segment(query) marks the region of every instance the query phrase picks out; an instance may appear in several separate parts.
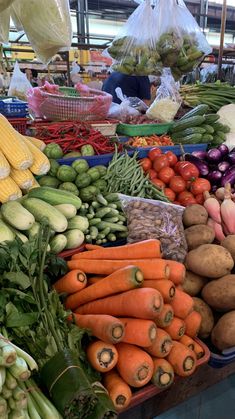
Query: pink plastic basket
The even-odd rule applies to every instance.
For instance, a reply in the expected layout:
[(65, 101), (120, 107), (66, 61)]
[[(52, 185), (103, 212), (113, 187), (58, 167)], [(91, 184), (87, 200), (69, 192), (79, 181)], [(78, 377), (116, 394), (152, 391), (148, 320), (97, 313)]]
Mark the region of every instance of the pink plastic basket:
[(79, 120), (101, 120), (107, 117), (112, 101), (112, 96), (104, 92), (98, 91), (100, 90), (89, 89), (85, 96), (81, 97), (64, 96), (52, 94), (44, 92), (43, 93), (44, 100), (42, 102), (40, 106), (40, 111), (43, 117), (47, 119), (52, 121)]

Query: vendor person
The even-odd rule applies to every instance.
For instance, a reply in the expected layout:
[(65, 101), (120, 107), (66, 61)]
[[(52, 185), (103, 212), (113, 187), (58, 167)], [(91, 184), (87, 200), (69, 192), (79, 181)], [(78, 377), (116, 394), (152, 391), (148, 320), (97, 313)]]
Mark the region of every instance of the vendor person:
[(128, 97), (136, 97), (143, 100), (148, 106), (150, 104), (151, 94), (151, 87), (149, 79), (147, 76), (131, 76), (127, 75), (117, 72), (112, 72), (108, 78), (105, 81), (103, 85), (102, 90), (112, 95), (114, 103), (120, 104), (121, 102), (117, 96), (115, 90), (118, 87), (120, 87), (124, 95)]

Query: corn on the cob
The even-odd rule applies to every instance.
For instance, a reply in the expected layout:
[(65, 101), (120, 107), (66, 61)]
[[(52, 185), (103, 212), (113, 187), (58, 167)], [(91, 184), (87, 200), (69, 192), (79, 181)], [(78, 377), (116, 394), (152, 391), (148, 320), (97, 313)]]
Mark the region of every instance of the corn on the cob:
[(19, 187), (18, 186), (10, 176), (6, 178), (1, 180), (0, 181), (0, 202), (2, 203), (6, 202), (10, 200), (15, 200), (21, 197), (22, 195), (22, 193)]
[(32, 154), (26, 144), (23, 140), (23, 138), (12, 126), (4, 116), (0, 114), (0, 149), (12, 167), (19, 170), (25, 170), (30, 167), (33, 163), (33, 158)]
[(34, 180), (33, 184), (30, 188), (24, 189), (23, 188), (23, 192), (24, 196), (26, 194), (32, 189), (40, 187), (40, 184), (36, 181), (35, 177)]
[(43, 141), (38, 139), (34, 137), (24, 136), (24, 138), (28, 146), (28, 142), (32, 143), (33, 144), (42, 151), (45, 149), (46, 145)]
[(10, 166), (7, 160), (2, 152), (0, 152), (0, 179), (3, 179), (9, 176), (10, 172)]
[(17, 170), (12, 168), (11, 171), (10, 175), (11, 177), (19, 187), (21, 189), (28, 189), (32, 187), (34, 182), (34, 177), (30, 170), (29, 169), (25, 170)]
[(33, 164), (30, 166), (30, 170), (33, 174), (38, 175), (43, 175), (47, 173), (50, 169), (50, 164), (49, 160), (46, 155), (45, 155), (33, 144), (29, 142), (28, 141), (27, 144), (33, 156), (34, 162), (33, 160)]

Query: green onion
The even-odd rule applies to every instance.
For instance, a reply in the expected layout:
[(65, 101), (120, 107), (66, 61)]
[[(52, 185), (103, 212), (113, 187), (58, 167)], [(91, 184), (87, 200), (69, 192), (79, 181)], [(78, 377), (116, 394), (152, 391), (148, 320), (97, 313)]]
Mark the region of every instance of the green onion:
[(18, 357), (23, 358), (28, 365), (31, 371), (36, 370), (38, 370), (38, 366), (35, 360), (26, 352), (17, 346), (12, 343), (11, 344), (16, 352)]
[(41, 390), (37, 387), (36, 383), (32, 380), (27, 380), (26, 384), (27, 386), (30, 390), (30, 394), (32, 397), (34, 404), (36, 404), (39, 408), (39, 412), (40, 416), (44, 419), (60, 419), (60, 415), (56, 409), (53, 405), (46, 397)]
[(15, 363), (17, 355), (15, 350), (12, 346), (12, 345), (5, 342), (3, 343), (1, 339), (0, 340), (0, 348), (1, 346), (0, 355), (0, 365), (9, 367)]
[(30, 372), (28, 369), (28, 368), (27, 364), (23, 358), (19, 357), (17, 357), (15, 364), (10, 367), (9, 369), (12, 375), (18, 380), (23, 381), (27, 380), (30, 376)]
[(28, 397), (27, 396), (27, 395), (24, 390), (23, 390), (18, 386), (13, 390), (12, 394), (14, 399), (18, 401), (18, 400), (22, 400)]
[(14, 376), (13, 378), (13, 376), (9, 370), (7, 370), (6, 373), (6, 378), (5, 382), (8, 389), (12, 390), (17, 387), (17, 382), (15, 378)]
[(13, 410), (13, 411), (9, 413), (8, 419), (25, 419), (25, 413), (26, 412), (22, 411)]
[(12, 391), (10, 389), (9, 390), (5, 384), (2, 389), (2, 394), (3, 398), (7, 400), (8, 399), (11, 397), (12, 397)]
[(0, 415), (4, 415), (7, 411), (7, 404), (6, 400), (2, 397), (0, 395)]

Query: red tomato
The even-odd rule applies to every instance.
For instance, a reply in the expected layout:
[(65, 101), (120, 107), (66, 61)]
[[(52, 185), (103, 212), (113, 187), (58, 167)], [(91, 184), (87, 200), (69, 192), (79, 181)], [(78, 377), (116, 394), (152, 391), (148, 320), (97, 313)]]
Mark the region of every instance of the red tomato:
[(160, 148), (153, 148), (153, 150), (152, 148), (148, 154), (148, 158), (152, 161), (154, 161), (156, 157), (161, 156), (162, 152)]
[(195, 196), (195, 199), (198, 204), (203, 205), (205, 200), (204, 201), (204, 197), (203, 194), (199, 194)]
[(153, 163), (153, 167), (156, 172), (159, 172), (162, 168), (169, 167), (169, 163), (167, 157), (165, 155), (161, 155), (161, 156), (155, 158), (155, 159)]
[(185, 207), (189, 206), (190, 205), (196, 204), (197, 203), (195, 198), (193, 197), (188, 197), (181, 201), (181, 205)]
[(187, 180), (192, 180), (199, 177), (199, 171), (195, 165), (191, 163), (186, 161), (182, 161), (178, 167), (179, 174), (183, 177), (184, 180), (189, 181)]
[(164, 182), (162, 180), (155, 178), (153, 180), (152, 178), (152, 183), (157, 186), (157, 187), (162, 189), (166, 186)]
[(157, 177), (157, 173), (152, 169), (149, 169), (147, 172), (149, 176), (150, 181), (151, 180), (156, 178)]
[(190, 190), (190, 189), (192, 182), (193, 181), (186, 181), (186, 189), (189, 190)]
[(170, 165), (170, 167), (176, 166), (174, 165), (177, 163), (178, 159), (176, 155), (173, 152), (169, 151), (164, 154), (166, 155)]
[(170, 181), (169, 187), (175, 192), (178, 193), (183, 192), (186, 188), (186, 183), (184, 179), (180, 176), (174, 176)]
[(144, 158), (140, 160), (140, 163), (142, 167), (145, 172), (152, 168), (152, 164), (150, 159), (148, 158)]
[(207, 191), (210, 191), (211, 187), (211, 186), (210, 182), (206, 179), (202, 178), (199, 178), (192, 182), (191, 187), (190, 189), (194, 196), (201, 194)]
[(164, 191), (165, 196), (172, 202), (175, 200), (176, 196), (175, 192), (169, 188), (165, 188)]
[(182, 162), (180, 161), (176, 162), (176, 163), (173, 168), (174, 168), (175, 173), (179, 173), (179, 168)]
[(164, 167), (166, 168), (162, 168), (159, 172), (158, 175), (159, 179), (163, 181), (166, 184), (168, 184), (173, 176), (175, 175), (175, 173), (173, 169), (169, 167)]
[(187, 191), (182, 191), (184, 192), (179, 193), (177, 197), (177, 199), (179, 202), (183, 201), (187, 198), (194, 198), (193, 194), (191, 192)]

